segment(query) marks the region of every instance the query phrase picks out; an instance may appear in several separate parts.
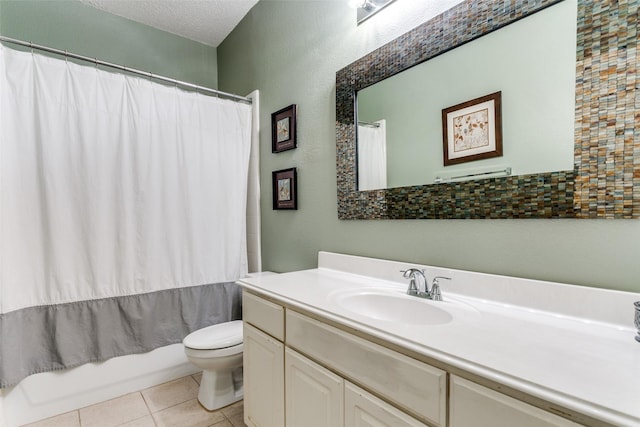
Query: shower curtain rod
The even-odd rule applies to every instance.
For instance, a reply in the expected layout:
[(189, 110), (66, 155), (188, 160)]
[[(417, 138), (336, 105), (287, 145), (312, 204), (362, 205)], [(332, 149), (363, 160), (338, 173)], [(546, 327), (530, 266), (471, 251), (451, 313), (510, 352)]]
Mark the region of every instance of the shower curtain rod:
[(72, 58), (123, 71), (139, 75), (144, 76), (150, 79), (154, 79), (188, 88), (193, 90), (205, 92), (213, 94), (218, 97), (222, 97), (245, 103), (252, 104), (252, 99), (240, 96), (182, 81), (132, 68), (115, 64), (89, 57), (61, 50), (40, 45), (33, 43), (11, 38), (10, 37), (0, 36), (0, 42), (4, 42), (11, 43), (34, 49), (56, 54)]

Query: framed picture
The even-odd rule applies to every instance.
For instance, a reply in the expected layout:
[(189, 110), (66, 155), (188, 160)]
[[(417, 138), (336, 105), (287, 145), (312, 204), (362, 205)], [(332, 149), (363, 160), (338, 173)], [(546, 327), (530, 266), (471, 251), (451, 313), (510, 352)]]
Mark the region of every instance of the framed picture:
[(276, 153), (296, 148), (297, 144), (296, 139), (296, 105), (294, 104), (272, 114), (272, 152)]
[(286, 209), (295, 210), (297, 209), (297, 172), (296, 168), (291, 168), (272, 172), (273, 202), (273, 210), (282, 210)]
[(444, 166), (452, 165), (466, 162), (495, 157), (503, 156), (502, 141), (501, 110), (501, 91), (492, 94), (471, 100), (442, 110), (443, 142)]

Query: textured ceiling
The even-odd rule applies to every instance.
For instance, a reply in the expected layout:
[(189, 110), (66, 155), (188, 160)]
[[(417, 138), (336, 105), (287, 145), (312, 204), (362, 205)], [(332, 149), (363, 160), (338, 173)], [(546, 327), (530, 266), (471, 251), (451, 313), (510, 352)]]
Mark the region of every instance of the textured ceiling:
[(259, 0), (79, 0), (84, 3), (113, 14), (135, 21), (193, 40), (212, 46), (217, 47), (257, 2)]

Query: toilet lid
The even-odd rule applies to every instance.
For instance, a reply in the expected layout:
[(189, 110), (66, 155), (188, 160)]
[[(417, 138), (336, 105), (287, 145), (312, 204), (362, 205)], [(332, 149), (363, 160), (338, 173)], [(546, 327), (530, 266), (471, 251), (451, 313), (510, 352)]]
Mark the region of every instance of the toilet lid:
[(221, 349), (241, 344), (243, 340), (242, 320), (236, 320), (206, 327), (193, 332), (183, 339), (183, 344), (187, 347), (198, 350), (215, 349)]

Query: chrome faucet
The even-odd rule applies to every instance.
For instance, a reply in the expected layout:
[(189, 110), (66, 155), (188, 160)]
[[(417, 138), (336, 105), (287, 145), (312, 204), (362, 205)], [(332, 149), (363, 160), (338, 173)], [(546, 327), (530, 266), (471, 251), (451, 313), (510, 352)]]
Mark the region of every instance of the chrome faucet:
[[(423, 298), (430, 298), (430, 292), (428, 288), (428, 283), (425, 275), (424, 270), (420, 270), (415, 268), (411, 268), (407, 270), (401, 270), (404, 278), (410, 280), (409, 286), (406, 293), (409, 295), (416, 296)], [(419, 283), (415, 284), (417, 280)]]
[(441, 279), (451, 280), (451, 278), (442, 276), (436, 276), (433, 280), (431, 290), (429, 289), (428, 282), (425, 275), (424, 270), (413, 268), (406, 270), (401, 270), (404, 278), (410, 280), (408, 289), (406, 293), (409, 295), (429, 299), (436, 301), (442, 301), (442, 296), (439, 281)]

